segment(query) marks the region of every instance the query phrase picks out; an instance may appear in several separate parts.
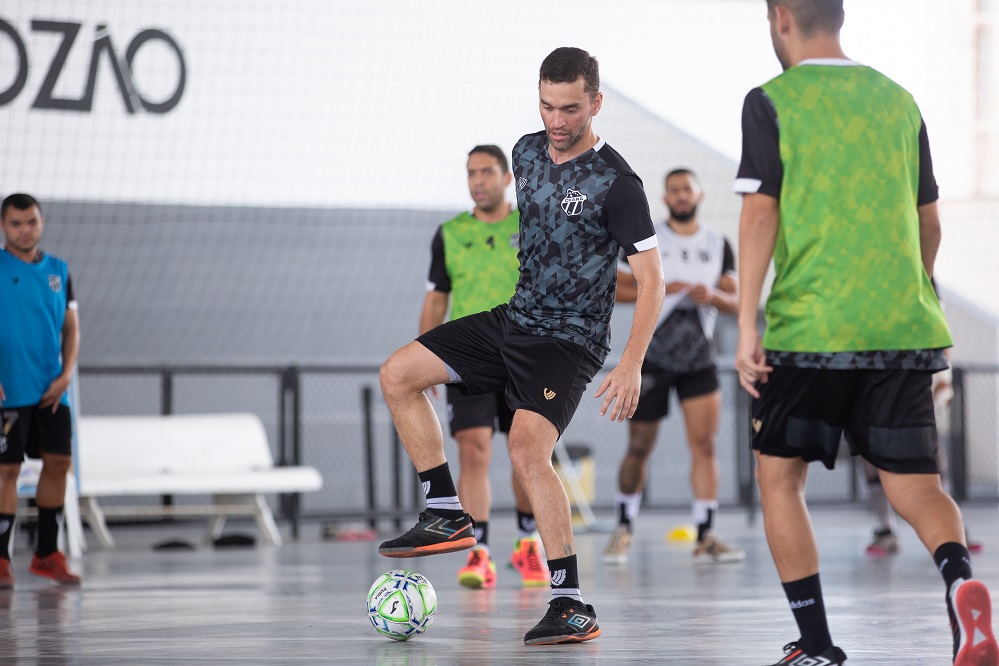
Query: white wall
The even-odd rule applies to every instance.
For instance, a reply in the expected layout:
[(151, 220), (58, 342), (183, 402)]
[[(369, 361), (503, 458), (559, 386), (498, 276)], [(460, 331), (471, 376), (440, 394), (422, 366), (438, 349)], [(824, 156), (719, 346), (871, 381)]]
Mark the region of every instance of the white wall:
[[(231, 204), (449, 208), (466, 205), (461, 163), (469, 146), (485, 141), (510, 146), (523, 133), (541, 128), (536, 111), (536, 71), (541, 60), (554, 46), (580, 45), (600, 57), (605, 83), (734, 160), (740, 153), (740, 109), (745, 92), (780, 72), (770, 45), (763, 0), (576, 0), (571, 9), (553, 0), (510, 0), (502, 4), (439, 0), (417, 3), (400, 0), (298, 0), (282, 3), (211, 0), (199, 3), (137, 1), (129, 3), (6, 1), (0, 13), (23, 37), (32, 66), (24, 93), (0, 109), (1, 181), (5, 190), (29, 190), (46, 198)], [(890, 74), (915, 93), (929, 125), (944, 197), (957, 198), (970, 194), (973, 137), (970, 54), (971, 0), (913, 0), (846, 0), (848, 19), (842, 38), (849, 54)], [(68, 97), (81, 95), (98, 22), (106, 25), (119, 56), (141, 28), (166, 30), (183, 48), (188, 70), (188, 87), (179, 106), (167, 115), (126, 114), (108, 63), (102, 60), (92, 113), (29, 109), (61, 40), (55, 33), (32, 31), (30, 22), (38, 19), (81, 22), (83, 26), (55, 92)], [(168, 50), (151, 41), (136, 60), (135, 84), (150, 98), (168, 96), (176, 79), (176, 64)], [(0, 33), (0, 91), (14, 80), (17, 57), (10, 38)]]

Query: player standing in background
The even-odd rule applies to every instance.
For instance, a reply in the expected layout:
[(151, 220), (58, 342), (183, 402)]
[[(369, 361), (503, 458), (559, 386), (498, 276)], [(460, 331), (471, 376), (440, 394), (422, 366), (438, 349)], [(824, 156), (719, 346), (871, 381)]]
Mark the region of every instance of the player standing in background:
[[(437, 230), (432, 241), (432, 258), (419, 328), (420, 335), (443, 323), (450, 307), (451, 320), (487, 310), (508, 301), (514, 292), (519, 275), (519, 213), (506, 201), (505, 192), (511, 181), (507, 158), (501, 149), (494, 145), (478, 145), (469, 152), (467, 163), (468, 186), (476, 207), (442, 224)], [(496, 569), (488, 548), (488, 532), (491, 502), (489, 471), (492, 439), (496, 430), (508, 435), (513, 416), (502, 391), (467, 398), (453, 386), (447, 386), (447, 413), (451, 435), (457, 442), (459, 457), (458, 497), (473, 519), (476, 544), (458, 575), (459, 584), (474, 588), (494, 588), (496, 581)], [(548, 573), (541, 561), (540, 543), (536, 535), (536, 522), (525, 491), (513, 473), (512, 483), (517, 511), (518, 537), (511, 560), (526, 587), (548, 585)]]
[[(954, 663), (960, 666), (995, 666), (999, 653), (991, 625), (991, 603), (987, 587), (973, 579), (960, 510), (940, 485), (930, 376), (948, 366), (943, 350), (953, 344), (930, 280), (940, 239), (937, 196), (925, 125), (911, 95), (881, 73), (846, 58), (838, 38), (844, 17), (842, 0), (767, 0), (771, 38), (784, 73), (748, 94), (743, 108), (743, 153), (735, 189), (744, 195), (740, 227), (740, 330), (736, 361), (741, 384), (754, 398), (751, 426), (765, 530), (774, 561), (801, 636), (787, 646), (779, 664), (842, 664), (847, 657), (830, 636), (818, 572), (818, 552), (804, 496), (809, 461), (819, 460), (832, 469), (844, 430), (852, 449), (877, 467), (887, 497), (932, 554), (946, 585), (946, 603), (954, 634)], [(766, 305), (767, 331), (761, 342), (757, 330), (757, 309), (771, 256), (776, 276)]]
[[(657, 327), (643, 361), (641, 403), (629, 423), (628, 450), (620, 465), (615, 501), (619, 523), (604, 552), (604, 562), (619, 564), (627, 561), (635, 518), (638, 514), (645, 485), (647, 464), (657, 439), (660, 421), (668, 415), (670, 390), (676, 389), (683, 414), (691, 460), (690, 482), (693, 493), (692, 514), (697, 533), (694, 557), (697, 562), (736, 562), (744, 560), (745, 552), (727, 545), (712, 535), (713, 520), (718, 508), (719, 472), (715, 444), (721, 407), (721, 395), (712, 340), (718, 311), (735, 314), (738, 306), (734, 252), (723, 234), (698, 223), (697, 210), (704, 193), (694, 172), (678, 168), (666, 174), (664, 202), (670, 214), (666, 221), (655, 224), (664, 274), (666, 296)], [(634, 302), (635, 286), (626, 260), (619, 264), (617, 301)]]
[(639, 286), (633, 325), (618, 366), (611, 370), (593, 396), (603, 399), (600, 413), (620, 422), (632, 415), (638, 403), (642, 361), (662, 304), (664, 287), (653, 227), (641, 182), (620, 155), (594, 133), (591, 122), (602, 106), (597, 60), (579, 48), (558, 48), (545, 58), (539, 72), (539, 107), (546, 130), (520, 138), (513, 150), (513, 165), (520, 215), (520, 278), (511, 302), (486, 312), (446, 322), (394, 353), (381, 368), (381, 385), (396, 426), (421, 479), (427, 498), (427, 509), (410, 532), (382, 544), (378, 552), (389, 557), (408, 557), (473, 547), (472, 522), (460, 504), (443, 450), (442, 432), (424, 389), (440, 383), (456, 384), (471, 396), (502, 390), (515, 413), (509, 436), (510, 461), (533, 506), (551, 574), (551, 602), (543, 619), (524, 636), (528, 645), (581, 642), (601, 635), (594, 608), (582, 600), (568, 497), (550, 461), (555, 443), (568, 424), (586, 388), (608, 355), (610, 319), (614, 303), (617, 255), (624, 248)]
[(9, 556), (10, 540), (17, 508), (17, 480), (25, 455), (43, 460), (37, 487), (38, 525), (37, 545), (29, 572), (66, 585), (79, 585), (80, 577), (69, 571), (64, 555), (57, 548), (59, 524), (63, 512), (67, 475), (72, 465), (72, 425), (67, 393), (79, 349), (77, 307), (66, 262), (39, 249), (45, 221), (38, 201), (26, 194), (12, 194), (2, 201), (0, 216), (5, 242), (0, 254), (0, 417), (0, 588), (13, 588), (14, 582)]

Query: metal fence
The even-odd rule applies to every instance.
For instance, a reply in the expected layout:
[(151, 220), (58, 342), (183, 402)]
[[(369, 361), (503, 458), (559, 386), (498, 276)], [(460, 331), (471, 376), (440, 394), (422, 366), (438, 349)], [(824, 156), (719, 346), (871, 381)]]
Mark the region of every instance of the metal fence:
[[(84, 415), (192, 414), (243, 411), (256, 413), (265, 425), (276, 464), (306, 464), (318, 468), (326, 481), (320, 492), (273, 499), (278, 515), (285, 518), (358, 519), (373, 521), (412, 513), (423, 502), (416, 475), (401, 446), (380, 393), (376, 367), (314, 366), (86, 366), (80, 367), (80, 412)], [(997, 449), (999, 445), (999, 366), (955, 367), (955, 396), (949, 413), (940, 422), (941, 438), (947, 449), (952, 493), (958, 500), (999, 500)], [(748, 446), (749, 397), (739, 387), (731, 367), (720, 370), (723, 406), (717, 442), (721, 474), (719, 501), (726, 506), (740, 505), (752, 509), (754, 501), (753, 459)], [(618, 464), (626, 448), (627, 426), (598, 416), (598, 402), (584, 398), (562, 441), (586, 450), (593, 463), (592, 504), (596, 509), (610, 509), (614, 497)], [(659, 508), (674, 508), (689, 505), (689, 456), (677, 403), (663, 424), (650, 466), (644, 504)], [(858, 460), (845, 456), (831, 473), (817, 467), (809, 477), (807, 493), (811, 502), (861, 502), (867, 498)], [(503, 439), (495, 439), (491, 474), (494, 506), (497, 510), (513, 509), (513, 496), (509, 486), (511, 470)], [(458, 462), (454, 441), (446, 437), (445, 451), (454, 468)], [(445, 410), (442, 398), (434, 403), (440, 418)], [(182, 498), (177, 501), (201, 502), (204, 498)], [(590, 388), (600, 385), (599, 374)]]

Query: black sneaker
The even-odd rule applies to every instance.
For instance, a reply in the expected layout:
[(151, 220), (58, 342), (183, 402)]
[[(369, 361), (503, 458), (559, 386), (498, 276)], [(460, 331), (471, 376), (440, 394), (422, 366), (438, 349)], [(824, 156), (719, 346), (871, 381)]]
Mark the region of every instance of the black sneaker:
[(394, 558), (407, 558), (454, 552), (471, 548), (477, 544), (473, 532), (473, 521), (467, 513), (456, 519), (449, 519), (439, 515), (429, 508), (420, 514), (418, 523), (402, 536), (382, 543), (379, 547), (379, 553), (384, 556)]
[(845, 654), (839, 647), (831, 646), (818, 655), (810, 655), (799, 647), (797, 642), (792, 642), (784, 646), (785, 657), (772, 666), (840, 666), (848, 659)]
[(556, 597), (550, 603), (549, 608), (542, 620), (525, 635), (525, 645), (544, 645), (588, 641), (601, 635), (594, 608), (590, 605), (581, 603), (569, 597)]

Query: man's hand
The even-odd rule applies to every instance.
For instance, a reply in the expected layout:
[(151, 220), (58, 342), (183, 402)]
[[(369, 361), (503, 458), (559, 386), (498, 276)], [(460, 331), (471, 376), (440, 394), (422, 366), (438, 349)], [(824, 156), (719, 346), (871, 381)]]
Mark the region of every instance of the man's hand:
[(689, 292), (693, 285), (683, 281), (674, 281), (666, 284), (665, 287), (665, 294), (672, 295)]
[(710, 287), (700, 284), (692, 287), (687, 295), (692, 300), (699, 305), (703, 305), (710, 304), (714, 296), (714, 290)]
[(56, 413), (62, 397), (68, 388), (70, 383), (70, 377), (65, 375), (60, 375), (51, 383), (43, 395), (39, 403), (39, 408), (44, 408), (51, 407), (51, 412)]
[(610, 419), (622, 422), (627, 418), (632, 417), (637, 407), (641, 388), (641, 363), (636, 363), (623, 361), (607, 375), (594, 396), (596, 398), (604, 396), (599, 415), (604, 416), (610, 408)]
[(735, 365), (738, 373), (740, 384), (753, 398), (759, 398), (759, 394), (754, 385), (756, 381), (767, 383), (772, 367), (767, 365), (761, 341), (755, 328), (750, 329), (740, 329), (735, 361)]

